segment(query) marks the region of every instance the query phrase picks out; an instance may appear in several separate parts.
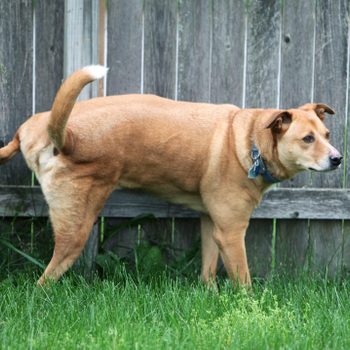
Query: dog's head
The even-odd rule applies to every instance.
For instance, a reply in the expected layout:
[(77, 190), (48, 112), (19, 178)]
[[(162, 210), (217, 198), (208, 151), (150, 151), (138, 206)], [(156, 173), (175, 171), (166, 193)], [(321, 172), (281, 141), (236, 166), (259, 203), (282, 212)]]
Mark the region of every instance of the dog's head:
[(296, 173), (303, 170), (327, 171), (337, 169), (341, 163), (342, 157), (338, 150), (329, 143), (330, 133), (323, 122), (326, 113), (331, 114), (335, 113), (328, 105), (316, 104), (306, 104), (296, 109), (291, 109), (283, 111), (276, 111), (265, 117), (262, 125), (265, 130), (265, 133), (269, 131), (273, 144), (277, 151), (278, 159), (287, 171), (288, 175), (292, 176)]

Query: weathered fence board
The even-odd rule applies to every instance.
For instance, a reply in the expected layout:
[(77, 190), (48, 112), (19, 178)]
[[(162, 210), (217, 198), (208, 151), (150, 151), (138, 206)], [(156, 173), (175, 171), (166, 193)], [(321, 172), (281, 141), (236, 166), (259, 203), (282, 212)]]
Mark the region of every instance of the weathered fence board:
[(143, 13), (142, 2), (138, 0), (116, 0), (107, 2), (107, 66), (111, 68), (108, 73), (107, 82), (107, 95), (130, 93), (141, 93), (142, 67), (143, 59), (142, 55), (143, 51), (143, 39), (142, 35), (143, 31)]
[(144, 92), (156, 94), (160, 96), (171, 98), (175, 98), (176, 64), (176, 18), (177, 2), (170, 0), (164, 1), (146, 0), (144, 6), (144, 80)]
[[(209, 102), (210, 96), (211, 44), (211, 2), (207, 0), (196, 0), (192, 1), (178, 1), (177, 29), (177, 40), (176, 44), (177, 58), (177, 64), (176, 99), (181, 100), (200, 102)], [(200, 225), (199, 220), (185, 220), (175, 219), (175, 228), (176, 232), (173, 235), (174, 244), (178, 247), (185, 247), (187, 244), (187, 251), (198, 240), (200, 229)]]
[[(100, 50), (99, 40), (101, 39), (100, 32), (100, 7), (99, 0), (65, 0), (65, 13), (64, 22), (65, 26), (64, 37), (64, 76), (66, 77), (74, 71), (84, 66), (99, 63), (100, 57)], [(91, 268), (94, 264), (95, 257), (98, 249), (99, 223), (96, 223), (94, 226), (81, 257), (77, 262), (78, 269), (82, 271), (87, 277), (91, 272)], [(102, 92), (99, 88), (99, 82), (95, 82), (85, 87), (81, 93), (78, 99), (82, 100), (97, 96)]]
[[(62, 78), (83, 65), (106, 62), (110, 69), (107, 79), (107, 94), (136, 93), (153, 93), (181, 100), (229, 103), (247, 107), (295, 107), (311, 100), (327, 103), (338, 111), (335, 117), (328, 117), (326, 123), (330, 127), (333, 142), (348, 158), (349, 150), (348, 134), (349, 94), (349, 0), (290, 1), (266, 0), (241, 1), (237, 0), (214, 1), (210, 0), (171, 1), (145, 0), (82, 0), (34, 1), (0, 1), (0, 112), (2, 129), (0, 139), (7, 142), (21, 123), (34, 111), (48, 110)], [(286, 269), (305, 266), (307, 262), (321, 270), (328, 266), (330, 275), (336, 273), (342, 265), (350, 269), (349, 190), (345, 190), (350, 162), (346, 162), (346, 169), (324, 174), (306, 173), (281, 184), (281, 188), (268, 192), (259, 208), (255, 211), (246, 237), (249, 260), (254, 275), (265, 276), (272, 266), (273, 232), (276, 232), (276, 264)], [(153, 241), (156, 235), (162, 240), (162, 232), (166, 232), (165, 242), (172, 241), (176, 247), (187, 247), (198, 239), (198, 214), (190, 210), (168, 204), (147, 196), (126, 192), (115, 192), (101, 214), (107, 216), (107, 228), (113, 227), (113, 217), (119, 216), (118, 222), (139, 214), (152, 212), (162, 220), (152, 223), (142, 224), (141, 230), (144, 238)], [(47, 209), (39, 189), (20, 188), (16, 189), (0, 188), (0, 214), (4, 216), (18, 215), (22, 217), (47, 216)], [(31, 176), (20, 156), (1, 168), (0, 184), (27, 185), (31, 184)], [(84, 91), (81, 98), (96, 96), (99, 83), (95, 83)], [(107, 4), (107, 32), (99, 21), (104, 18), (100, 10)], [(132, 239), (126, 229), (118, 238), (131, 244)], [(96, 244), (89, 244), (90, 256), (96, 255)], [(96, 242), (98, 229), (96, 225), (94, 238)], [(278, 219), (274, 227), (272, 219)]]
[(192, 1), (183, 1), (179, 2), (178, 25), (178, 73), (177, 96), (178, 100), (183, 100), (197, 102), (208, 102), (210, 97), (210, 66), (211, 32), (210, 27), (211, 23), (210, 16), (210, 0), (194, 0)]
[[(285, 219), (323, 219), (332, 220), (341, 219), (350, 220), (350, 189), (317, 189), (309, 188), (305, 189), (299, 188), (295, 189), (289, 188), (276, 188), (265, 193), (261, 204), (257, 207), (253, 213), (252, 218), (259, 219), (268, 219), (272, 218)], [(193, 218), (198, 217), (198, 213), (182, 206), (168, 203), (149, 195), (136, 191), (120, 190), (112, 193), (100, 215), (107, 217), (132, 217), (147, 213), (152, 213), (155, 217), (162, 218), (176, 217), (181, 218)], [(32, 187), (22, 186), (0, 186), (0, 216), (5, 217), (11, 217), (15, 216), (22, 217), (43, 217), (47, 216), (47, 207), (39, 186)]]
[[(347, 2), (342, 10), (347, 14), (348, 38), (347, 67), (346, 75), (347, 79), (347, 84), (348, 90), (346, 93), (348, 97), (345, 108), (345, 115), (338, 114), (338, 118), (346, 118), (346, 128), (344, 137), (347, 136), (344, 153), (344, 157), (347, 161), (346, 166), (346, 171), (344, 181), (343, 183), (344, 187), (349, 188), (350, 183), (349, 179), (350, 169), (349, 170), (350, 165), (348, 160), (350, 155), (349, 129), (349, 120), (350, 106), (349, 102), (350, 90), (350, 36), (350, 3)], [(344, 240), (343, 245), (343, 258), (342, 265), (348, 270), (350, 270), (350, 221), (345, 221), (343, 227), (343, 236)]]
[[(128, 2), (118, 0), (116, 1), (108, 1), (107, 14), (107, 26), (108, 30), (107, 47), (107, 64), (110, 68), (107, 79), (107, 95), (131, 93), (139, 93), (143, 92), (144, 66), (144, 7), (143, 2), (136, 0)], [(125, 218), (106, 218), (105, 223), (105, 241), (103, 247), (108, 250), (116, 252), (118, 256), (123, 257), (129, 249), (134, 248), (137, 243), (138, 231), (134, 228), (126, 228), (119, 230), (118, 235), (109, 237), (116, 227), (129, 220)]]
[(238, 106), (242, 106), (243, 92), (244, 50), (245, 30), (245, 7), (243, 2), (239, 2), (232, 0), (226, 1), (214, 1), (212, 4), (212, 37), (210, 91), (210, 102), (215, 103), (230, 103)]
[[(1, 126), (0, 141), (7, 143), (11, 140), (20, 124), (32, 114), (33, 107), (32, 100), (33, 49), (33, 31), (32, 0), (25, 0), (21, 1), (0, 1), (0, 106)], [(16, 184), (29, 185), (31, 181), (31, 175), (22, 158), (17, 156), (17, 159), (1, 167), (0, 178), (0, 184)]]
[[(346, 10), (346, 6), (347, 0), (329, 1), (322, 0), (316, 2), (316, 28), (314, 86), (314, 101), (321, 101), (330, 105), (336, 110), (337, 116), (330, 116), (326, 118), (326, 125), (331, 129), (331, 140), (334, 146), (338, 148), (343, 153), (345, 149), (344, 143), (345, 139), (344, 130), (346, 130), (346, 118), (344, 118), (347, 98), (347, 69), (348, 61), (347, 57), (348, 49), (348, 14)], [(342, 244), (343, 234), (341, 221), (336, 221), (326, 225), (324, 221), (312, 222), (310, 228), (311, 240), (313, 247), (313, 266), (317, 269), (322, 269), (327, 266), (330, 274), (334, 275), (341, 269), (342, 253)], [(343, 184), (343, 177), (344, 175), (342, 171), (336, 171), (331, 173), (313, 173), (312, 180), (313, 186), (322, 188), (327, 187), (341, 188)]]
[[(178, 3), (170, 0), (161, 2), (156, 0), (146, 0), (144, 6), (144, 78), (143, 80), (145, 93), (153, 93), (165, 97), (176, 99), (178, 85), (176, 68), (178, 64), (183, 59), (178, 56), (179, 35), (178, 37), (179, 24), (177, 15), (178, 13)], [(182, 219), (176, 218), (170, 211), (168, 216), (164, 216), (172, 219), (164, 220), (157, 222), (158, 229), (155, 229), (155, 225), (151, 223), (144, 223), (142, 226), (142, 232), (145, 239), (149, 241), (154, 241), (154, 237), (158, 235), (158, 242), (172, 242), (175, 248), (183, 247), (185, 251), (192, 246), (199, 232), (199, 224), (197, 219)], [(196, 231), (196, 235), (191, 234)], [(178, 232), (176, 235), (174, 229)]]
[(64, 0), (54, 1), (39, 0), (35, 2), (35, 104), (34, 109), (36, 113), (39, 112), (50, 110), (55, 96), (63, 78), (63, 60), (64, 28)]
[[(281, 45), (281, 73), (280, 96), (280, 108), (294, 108), (312, 100), (313, 78), (315, 10), (315, 3), (312, 1), (297, 0), (292, 2), (288, 1), (283, 3), (283, 11)], [(306, 218), (305, 220), (278, 220), (276, 224), (276, 267), (280, 269), (288, 269), (292, 270), (304, 268), (308, 252), (309, 238), (309, 223)], [(293, 179), (282, 183), (280, 187), (301, 187), (310, 184), (310, 172), (305, 172), (298, 175)], [(294, 25), (296, 17), (298, 20), (298, 25)]]
[[(99, 35), (99, 0), (65, 0), (64, 33), (64, 76), (66, 77), (74, 71), (84, 66), (92, 64), (97, 64), (99, 61), (98, 43)], [(78, 99), (82, 100), (97, 96), (98, 92), (98, 82), (94, 82), (84, 88)]]
[[(280, 2), (272, 0), (265, 1), (259, 0), (250, 3), (248, 9), (247, 48), (246, 71), (246, 87), (244, 107), (277, 107), (279, 83), (279, 46), (281, 19), (280, 8)], [(261, 221), (255, 220), (250, 223), (247, 233), (246, 241), (251, 243), (252, 247), (248, 247), (248, 257), (254, 273), (255, 266), (252, 264), (253, 260), (249, 257), (253, 257), (258, 262), (256, 268), (259, 272), (258, 276), (264, 276), (270, 271), (272, 260), (272, 244), (273, 222), (267, 220)]]

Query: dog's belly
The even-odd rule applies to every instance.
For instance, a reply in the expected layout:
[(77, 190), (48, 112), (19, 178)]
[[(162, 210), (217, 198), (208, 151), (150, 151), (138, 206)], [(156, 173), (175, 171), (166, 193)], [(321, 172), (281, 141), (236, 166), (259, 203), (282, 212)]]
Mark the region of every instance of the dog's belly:
[(194, 193), (190, 193), (182, 190), (170, 184), (163, 184), (148, 186), (143, 186), (135, 182), (125, 179), (121, 179), (118, 184), (117, 188), (134, 189), (140, 189), (146, 191), (146, 192), (175, 204), (180, 204), (190, 208), (194, 210), (207, 213), (207, 211), (202, 201), (200, 194)]

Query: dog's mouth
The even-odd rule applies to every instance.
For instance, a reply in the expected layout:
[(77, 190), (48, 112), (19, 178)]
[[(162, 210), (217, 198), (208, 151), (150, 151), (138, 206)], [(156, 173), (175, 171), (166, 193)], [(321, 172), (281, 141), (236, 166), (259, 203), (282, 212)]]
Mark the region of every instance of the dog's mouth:
[(312, 167), (310, 167), (307, 169), (313, 171), (318, 172), (327, 172), (335, 170), (339, 168), (340, 168), (341, 164), (337, 165), (333, 165), (328, 168), (324, 169), (316, 169)]

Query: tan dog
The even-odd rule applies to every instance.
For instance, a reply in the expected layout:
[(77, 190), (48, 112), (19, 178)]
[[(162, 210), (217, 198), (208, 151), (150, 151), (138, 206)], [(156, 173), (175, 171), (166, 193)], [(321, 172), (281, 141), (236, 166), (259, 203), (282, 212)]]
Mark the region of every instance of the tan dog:
[(93, 225), (109, 194), (116, 188), (140, 188), (173, 202), (183, 204), (202, 213), (202, 278), (206, 283), (215, 278), (218, 257), (220, 253), (230, 278), (244, 284), (251, 284), (245, 249), (245, 234), (252, 212), (271, 183), (292, 177), (296, 173), (306, 169), (325, 171), (337, 168), (341, 162), (341, 155), (329, 142), (329, 133), (323, 122), (325, 112), (334, 114), (334, 110), (323, 104), (307, 104), (297, 109), (282, 110), (270, 109), (241, 109), (233, 105), (217, 105), (201, 103), (178, 102), (150, 95), (133, 95), (104, 97), (76, 103), (76, 99), (84, 85), (105, 75), (106, 69), (100, 66), (89, 66), (71, 75), (59, 89), (51, 111), (34, 115), (19, 128), (13, 140), (7, 146), (0, 149), (0, 160), (3, 164), (21, 149), (29, 167), (35, 172), (49, 206), (50, 216), (55, 235), (55, 245), (53, 257), (39, 281), (42, 285), (47, 277), (56, 280), (73, 264), (81, 252)]

